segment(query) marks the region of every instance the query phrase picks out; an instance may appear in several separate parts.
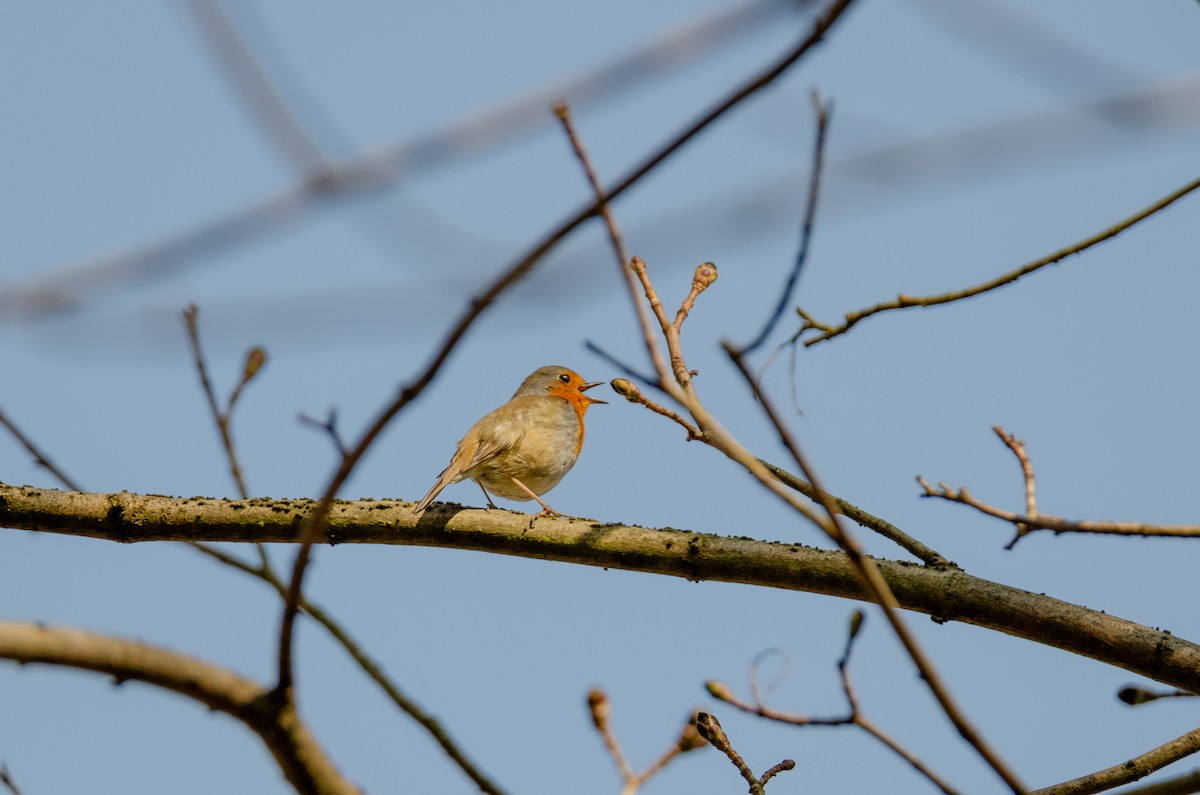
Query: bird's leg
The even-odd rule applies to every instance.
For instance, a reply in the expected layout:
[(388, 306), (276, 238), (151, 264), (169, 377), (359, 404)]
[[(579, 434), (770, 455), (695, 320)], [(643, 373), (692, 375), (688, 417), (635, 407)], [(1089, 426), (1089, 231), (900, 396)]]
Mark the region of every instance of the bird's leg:
[(510, 476), (513, 483), (541, 505), (544, 510), (537, 516), (552, 515), (562, 516), (563, 515), (551, 508), (537, 495), (523, 483), (515, 477)]
[(488, 504), (489, 508), (496, 509), (498, 508), (494, 503), (490, 495), (482, 483), (478, 483), (478, 481), (476, 481), (480, 487), (484, 494)]

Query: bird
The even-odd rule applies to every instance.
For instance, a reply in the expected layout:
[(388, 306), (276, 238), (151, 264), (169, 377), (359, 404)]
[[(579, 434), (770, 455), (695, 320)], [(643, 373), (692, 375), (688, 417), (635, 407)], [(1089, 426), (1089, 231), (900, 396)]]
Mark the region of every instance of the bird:
[(495, 508), (491, 494), (518, 501), (536, 500), (544, 509), (536, 516), (560, 515), (540, 498), (557, 485), (578, 460), (585, 434), (584, 416), (589, 406), (608, 402), (583, 394), (604, 382), (586, 382), (578, 373), (564, 366), (551, 365), (538, 368), (525, 379), (509, 401), (477, 421), (461, 439), (449, 464), (440, 474), (437, 481), (413, 510), (416, 515), (425, 510), (446, 486), (467, 478), (475, 480), (484, 492), (490, 508)]

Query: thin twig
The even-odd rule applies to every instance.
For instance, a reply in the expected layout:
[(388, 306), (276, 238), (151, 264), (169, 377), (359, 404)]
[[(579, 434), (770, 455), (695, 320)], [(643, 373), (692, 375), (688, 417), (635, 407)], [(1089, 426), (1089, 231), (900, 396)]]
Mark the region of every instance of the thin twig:
[(613, 390), (633, 403), (642, 405), (654, 412), (666, 417), (681, 425), (687, 432), (687, 441), (704, 439), (701, 431), (676, 412), (661, 405), (647, 398), (633, 383), (626, 379), (614, 379), (609, 383)]
[(1033, 516), (1004, 510), (977, 499), (965, 487), (956, 489), (940, 482), (936, 488), (919, 475), (917, 481), (922, 489), (921, 497), (936, 498), (965, 505), (983, 513), (1010, 523), (1019, 528), (1024, 527), (1026, 532), (1020, 532), (1005, 547), (1011, 549), (1025, 535), (1035, 530), (1047, 530), (1056, 533), (1083, 533), (1128, 536), (1161, 537), (1200, 537), (1200, 525), (1179, 525), (1088, 520), (1073, 520), (1041, 513)]
[(694, 728), (695, 715), (691, 716), (673, 745), (641, 773), (635, 773), (619, 744), (609, 722), (611, 704), (605, 692), (599, 688), (594, 688), (588, 693), (587, 702), (593, 723), (613, 761), (622, 780), (621, 795), (635, 795), (644, 783), (659, 772), (678, 755), (703, 746), (706, 742)]
[(740, 755), (733, 747), (717, 719), (709, 713), (700, 712), (695, 715), (695, 725), (700, 735), (718, 750), (726, 755), (749, 785), (750, 795), (764, 795), (766, 783), (779, 772), (795, 769), (794, 761), (786, 759), (768, 769), (761, 777), (756, 777)]
[(806, 332), (813, 330), (821, 333), (803, 340), (803, 344), (807, 347), (843, 334), (863, 319), (888, 311), (918, 307), (928, 307), (966, 299), (1012, 283), (1024, 276), (1072, 256), (1115, 237), (1144, 220), (1159, 212), (1200, 187), (1199, 177), (1144, 209), (1108, 228), (1073, 245), (1055, 252), (981, 284), (956, 291), (930, 296), (918, 297), (902, 294), (891, 300), (860, 310), (847, 313), (840, 325), (826, 324), (817, 321), (803, 309), (796, 309), (803, 323), (792, 339), (801, 339)]
[(788, 275), (776, 306), (756, 338), (740, 350), (743, 355), (749, 355), (766, 342), (781, 318), (791, 298), (808, 256), (823, 172), (826, 135), (830, 116), (832, 112), (832, 104), (822, 102), (819, 93), (814, 89), (811, 95), (815, 113), (816, 127), (806, 204), (801, 231), (799, 248), (791, 270)]
[[(221, 439), (229, 466), (230, 472), (240, 496), (244, 499), (250, 496), (243, 476), (230, 429), (230, 415), (220, 409), (208, 372), (201, 346), (197, 320), (199, 309), (195, 304), (191, 304), (183, 311), (182, 315), (196, 370), (213, 419)], [(246, 366), (240, 383), (231, 394), (228, 405), (230, 409), (243, 384), (257, 372), (257, 366), (252, 373)]]
[[(431, 383), (452, 351), (478, 318), (504, 292), (528, 273), (573, 230), (600, 211), (605, 202), (596, 201), (563, 222), (515, 263), (504, 271), (481, 293), (470, 302), (434, 353), (427, 367), (403, 388), (391, 403), (382, 410), (342, 461), (301, 530), (300, 547), (295, 560), (280, 628), (279, 641), (277, 690), (290, 693), (293, 681), (292, 662), (292, 632), (306, 569), (311, 556), (312, 546), (324, 529), (333, 501), (353, 469), (387, 424)], [(615, 199), (727, 112), (772, 83), (822, 40), (827, 32), (852, 4), (853, 0), (834, 0), (814, 22), (810, 33), (781, 58), (714, 105), (605, 193), (607, 203)]]
[(657, 376), (653, 376), (639, 371), (618, 359), (591, 340), (584, 340), (584, 348), (599, 357), (611, 366), (633, 379), (658, 389), (662, 389)]
[(302, 423), (307, 424), (323, 431), (329, 436), (340, 458), (344, 459), (347, 454), (347, 448), (337, 427), (337, 421), (338, 417), (336, 408), (330, 408), (325, 420), (319, 420), (306, 414), (300, 414), (298, 418)]
[(83, 490), (51, 460), (48, 455), (43, 452), (0, 408), (0, 422), (10, 433), (33, 457), (35, 464), (45, 469), (69, 490), (78, 492)]
[[(860, 525), (892, 541), (928, 565), (933, 566), (957, 568), (957, 564), (880, 517), (876, 516), (841, 498), (834, 495), (829, 495), (839, 513)], [(817, 492), (812, 485), (784, 469), (762, 459), (758, 459), (775, 477), (790, 487), (800, 492), (813, 501), (818, 501)]]
[(1176, 689), (1167, 691), (1151, 690), (1140, 686), (1130, 685), (1121, 688), (1117, 694), (1118, 699), (1131, 706), (1138, 706), (1166, 698), (1193, 698), (1200, 697), (1198, 694)]
[(604, 190), (571, 117), (569, 105), (564, 101), (554, 105), (554, 110), (572, 146), (573, 151), (579, 161), (596, 199), (600, 204), (600, 209), (616, 258), (618, 269), (635, 313), (649, 360), (657, 371), (662, 361), (662, 354), (656, 341), (656, 337), (644, 304), (639, 298), (636, 279), (630, 267), (629, 254)]

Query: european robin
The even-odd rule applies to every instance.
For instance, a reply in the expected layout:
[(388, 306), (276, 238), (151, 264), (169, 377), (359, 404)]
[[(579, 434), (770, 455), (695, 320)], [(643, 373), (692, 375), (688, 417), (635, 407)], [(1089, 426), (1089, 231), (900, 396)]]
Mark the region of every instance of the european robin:
[(436, 483), (414, 509), (414, 513), (422, 512), (447, 485), (469, 478), (475, 480), (483, 490), (489, 506), (495, 508), (491, 494), (519, 501), (536, 500), (544, 509), (540, 515), (558, 514), (539, 498), (556, 486), (577, 461), (584, 439), (584, 416), (590, 404), (607, 402), (583, 393), (603, 382), (586, 382), (575, 372), (563, 366), (544, 366), (529, 375), (508, 402), (486, 415), (472, 426), (461, 440), (447, 468), (441, 472)]

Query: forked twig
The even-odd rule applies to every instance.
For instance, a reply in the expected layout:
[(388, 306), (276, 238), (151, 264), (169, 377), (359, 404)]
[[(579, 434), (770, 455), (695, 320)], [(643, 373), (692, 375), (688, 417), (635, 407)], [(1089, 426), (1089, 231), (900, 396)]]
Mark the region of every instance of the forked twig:
[(802, 320), (801, 329), (794, 335), (793, 340), (799, 340), (809, 331), (820, 332), (801, 341), (806, 347), (825, 341), (845, 333), (862, 320), (884, 312), (915, 307), (927, 307), (954, 302), (985, 293), (1014, 282), (1024, 276), (1056, 263), (1115, 237), (1200, 188), (1200, 177), (1171, 193), (1144, 209), (1108, 228), (1079, 242), (978, 285), (947, 293), (922, 297), (901, 294), (892, 300), (882, 302), (870, 307), (845, 314), (843, 323), (835, 325), (819, 322), (801, 308), (796, 309)]
[(747, 702), (733, 695), (732, 691), (721, 682), (711, 681), (706, 683), (707, 690), (714, 697), (746, 712), (772, 720), (796, 726), (824, 726), (833, 727), (851, 725), (859, 727), (905, 761), (947, 795), (956, 795), (956, 790), (913, 754), (862, 714), (848, 671), (850, 657), (854, 642), (862, 626), (864, 614), (856, 610), (852, 616), (845, 648), (837, 666), (848, 709), (846, 716), (828, 717), (815, 717), (787, 712), (766, 706), (759, 697), (756, 689), (753, 695), (753, 702)]
[(1072, 520), (1040, 513), (1037, 508), (1035, 482), (1032, 464), (1022, 441), (1009, 434), (997, 425), (992, 429), (1019, 461), (1025, 486), (1026, 510), (1024, 514), (1005, 510), (979, 500), (965, 487), (954, 489), (942, 481), (935, 487), (921, 476), (916, 479), (922, 490), (921, 497), (936, 498), (965, 505), (985, 514), (1013, 524), (1017, 532), (1005, 548), (1010, 550), (1024, 537), (1037, 530), (1046, 530), (1056, 533), (1083, 533), (1134, 536), (1179, 537), (1200, 537), (1200, 525), (1176, 525), (1088, 520)]
[(593, 723), (612, 759), (622, 779), (621, 795), (635, 795), (643, 784), (659, 772), (678, 755), (703, 747), (706, 743), (694, 726), (695, 715), (691, 716), (685, 724), (674, 744), (641, 773), (634, 773), (612, 730), (609, 720), (611, 705), (606, 694), (600, 688), (593, 688), (588, 695), (587, 701)]
[(749, 785), (750, 795), (765, 795), (765, 785), (778, 773), (795, 769), (795, 762), (790, 759), (783, 760), (765, 771), (761, 777), (756, 777), (752, 771), (732, 745), (717, 719), (709, 713), (699, 712), (695, 718), (695, 725), (700, 735), (718, 750), (726, 755)]

